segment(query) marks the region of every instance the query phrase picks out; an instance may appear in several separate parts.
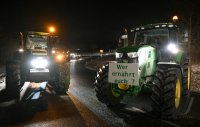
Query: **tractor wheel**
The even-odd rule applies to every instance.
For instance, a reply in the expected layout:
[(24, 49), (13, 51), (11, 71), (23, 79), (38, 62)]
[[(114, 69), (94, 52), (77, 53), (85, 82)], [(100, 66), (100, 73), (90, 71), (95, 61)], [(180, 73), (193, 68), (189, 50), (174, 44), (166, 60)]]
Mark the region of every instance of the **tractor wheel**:
[(10, 61), (6, 63), (6, 90), (5, 88), (6, 96), (4, 96), (8, 99), (16, 99), (18, 100), (20, 96), (20, 92), (19, 88), (20, 84), (20, 67), (18, 63), (16, 62)]
[(58, 65), (56, 70), (55, 77), (55, 81), (54, 83), (56, 87), (55, 88), (56, 93), (61, 94), (66, 94), (67, 90), (68, 91), (70, 83), (70, 68), (68, 64), (64, 64), (62, 65)]
[(183, 97), (183, 89), (182, 74), (180, 68), (176, 67), (170, 67), (172, 68), (167, 68), (165, 72), (165, 80), (163, 90), (163, 102), (162, 113), (162, 117), (166, 119), (171, 119), (175, 118), (180, 115), (181, 115), (183, 106), (184, 108)]
[(183, 90), (182, 73), (180, 68), (176, 67), (166, 67), (162, 69), (162, 68), (157, 67), (157, 68), (154, 80), (154, 85), (152, 89), (152, 94), (151, 98), (153, 103), (152, 104), (153, 111), (155, 114), (155, 115), (164, 119), (173, 119), (182, 114), (182, 110), (184, 106), (183, 95)]
[(155, 115), (159, 117), (160, 117), (162, 109), (162, 100), (163, 102), (162, 95), (163, 90), (164, 78), (164, 68), (163, 68), (159, 66), (157, 66), (154, 79), (153, 83), (152, 92), (151, 98), (152, 102), (152, 110)]
[(100, 101), (108, 106), (113, 106), (119, 104), (121, 100), (123, 97), (123, 95), (119, 94), (112, 90), (112, 84), (110, 83), (108, 83), (108, 65), (106, 65), (99, 69), (98, 73), (97, 71), (97, 76), (95, 78), (95, 83), (94, 81), (96, 96), (98, 99)]
[(183, 80), (182, 79), (183, 83), (183, 93), (182, 93), (185, 99), (187, 99), (190, 95), (190, 86), (191, 72), (191, 66), (189, 64), (189, 59), (184, 56), (183, 57), (181, 62), (181, 66), (183, 77), (182, 76)]

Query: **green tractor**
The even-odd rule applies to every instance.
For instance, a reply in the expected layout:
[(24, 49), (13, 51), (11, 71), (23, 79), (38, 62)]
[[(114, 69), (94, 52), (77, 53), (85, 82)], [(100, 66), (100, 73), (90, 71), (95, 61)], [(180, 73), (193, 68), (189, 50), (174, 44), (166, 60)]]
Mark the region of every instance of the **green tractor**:
[(107, 106), (119, 104), (125, 94), (130, 94), (136, 96), (143, 92), (147, 92), (151, 94), (151, 101), (152, 113), (161, 118), (168, 119), (175, 118), (181, 115), (187, 114), (190, 101), (190, 82), (191, 72), (190, 59), (188, 58), (188, 54), (183, 47), (184, 43), (187, 38), (184, 36), (185, 34), (183, 29), (175, 24), (171, 23), (158, 23), (156, 24), (152, 24), (141, 26), (136, 27), (131, 30), (130, 33), (131, 38), (128, 38), (127, 32), (121, 36), (118, 48), (116, 51), (116, 61), (110, 62), (99, 69), (95, 78), (95, 89), (96, 95), (99, 101), (106, 104)]
[[(49, 89), (54, 89), (51, 91), (61, 94), (66, 94), (69, 87), (70, 81), (70, 77), (69, 58), (67, 53), (62, 51), (55, 50), (56, 41), (58, 37), (52, 35), (48, 33), (40, 32), (29, 31), (22, 34), (21, 31), (18, 37), (20, 38), (20, 50), (13, 52), (13, 58), (6, 62), (6, 67), (5, 88), (0, 93), (0, 107), (9, 107), (18, 103), (23, 102), (39, 100), (45, 100), (46, 87), (48, 86)], [(42, 102), (46, 105), (45, 101)]]

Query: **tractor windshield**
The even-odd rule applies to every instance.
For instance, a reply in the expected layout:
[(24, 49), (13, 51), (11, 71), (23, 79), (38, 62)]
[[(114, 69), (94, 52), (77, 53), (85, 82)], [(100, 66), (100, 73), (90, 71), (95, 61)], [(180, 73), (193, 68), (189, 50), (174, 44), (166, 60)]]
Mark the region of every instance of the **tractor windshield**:
[(162, 45), (163, 43), (167, 43), (169, 39), (169, 33), (168, 29), (151, 29), (149, 30), (136, 31), (135, 33), (134, 42), (135, 45), (144, 44), (155, 44)]
[(26, 45), (27, 49), (41, 49), (42, 50), (43, 49), (47, 49), (47, 45), (48, 37), (47, 36), (33, 35), (28, 35), (27, 38)]

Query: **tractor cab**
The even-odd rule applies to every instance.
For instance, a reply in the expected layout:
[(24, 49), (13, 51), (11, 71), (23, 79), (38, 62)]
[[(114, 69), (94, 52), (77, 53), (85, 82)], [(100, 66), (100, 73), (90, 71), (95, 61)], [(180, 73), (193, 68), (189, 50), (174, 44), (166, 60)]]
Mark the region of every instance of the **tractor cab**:
[(188, 35), (184, 32), (185, 30), (175, 24), (171, 23), (158, 23), (156, 24), (152, 24), (146, 25), (139, 27), (138, 26), (130, 30), (129, 36), (127, 33), (126, 33), (121, 36), (119, 42), (120, 47), (124, 47), (136, 45), (145, 44), (156, 44), (160, 45), (165, 44), (170, 42), (177, 43), (181, 43), (186, 41)]
[(25, 37), (25, 50), (27, 50), (31, 51), (32, 55), (45, 55), (47, 56), (49, 48), (49, 37), (50, 37), (48, 33), (34, 32), (29, 32)]

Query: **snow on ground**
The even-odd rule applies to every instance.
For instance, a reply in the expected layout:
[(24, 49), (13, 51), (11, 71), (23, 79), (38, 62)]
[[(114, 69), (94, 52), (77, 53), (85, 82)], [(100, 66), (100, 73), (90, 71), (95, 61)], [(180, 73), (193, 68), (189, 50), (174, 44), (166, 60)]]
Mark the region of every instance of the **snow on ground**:
[(200, 64), (194, 64), (196, 65), (192, 65), (191, 80), (191, 90), (196, 92), (200, 92)]

